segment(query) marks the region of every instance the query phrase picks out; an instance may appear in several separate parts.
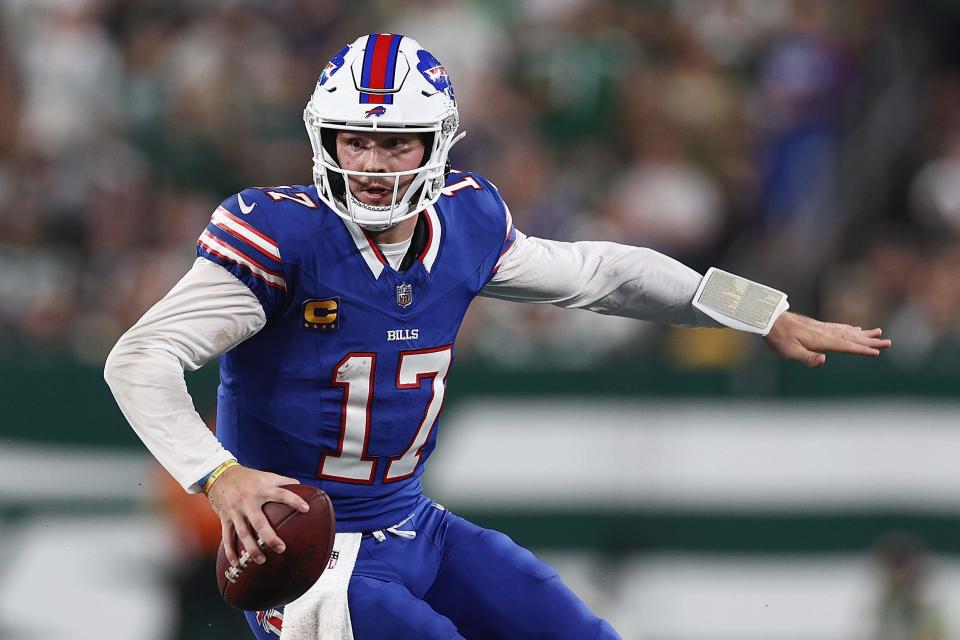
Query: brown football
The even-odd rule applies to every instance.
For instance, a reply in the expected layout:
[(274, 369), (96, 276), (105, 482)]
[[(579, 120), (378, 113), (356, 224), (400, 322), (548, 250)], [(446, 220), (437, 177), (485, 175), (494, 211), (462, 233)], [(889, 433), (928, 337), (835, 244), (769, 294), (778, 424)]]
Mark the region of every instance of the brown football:
[(267, 548), (263, 548), (267, 561), (261, 566), (248, 557), (243, 562), (243, 548), (237, 539), (235, 543), (243, 565), (231, 567), (226, 557), (222, 541), (217, 556), (217, 578), (220, 591), (225, 601), (232, 606), (242, 610), (259, 611), (284, 605), (298, 598), (314, 584), (328, 564), (335, 538), (335, 516), (330, 498), (324, 491), (308, 485), (296, 484), (282, 487), (300, 495), (311, 507), (306, 514), (281, 503), (271, 502), (265, 504), (263, 510), (271, 525), (286, 547), (284, 553), (278, 554)]

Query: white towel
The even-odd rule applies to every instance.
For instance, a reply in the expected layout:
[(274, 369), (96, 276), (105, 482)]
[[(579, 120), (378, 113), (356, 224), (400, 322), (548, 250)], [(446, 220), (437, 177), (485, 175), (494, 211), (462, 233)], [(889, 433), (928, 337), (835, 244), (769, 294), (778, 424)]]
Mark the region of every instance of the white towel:
[(354, 640), (350, 619), (347, 596), (348, 584), (355, 565), (362, 537), (362, 533), (337, 533), (329, 566), (314, 585), (303, 596), (285, 606), (281, 636), (281, 640)]

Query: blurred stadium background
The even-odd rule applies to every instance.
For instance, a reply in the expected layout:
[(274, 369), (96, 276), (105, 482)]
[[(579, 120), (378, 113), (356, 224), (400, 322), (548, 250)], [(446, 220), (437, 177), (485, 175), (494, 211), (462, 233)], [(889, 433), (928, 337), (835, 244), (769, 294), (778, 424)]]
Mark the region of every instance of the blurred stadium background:
[[(308, 182), (310, 163), (300, 112), (329, 55), (362, 33), (390, 30), (415, 37), (443, 61), (456, 86), (467, 137), (454, 151), (455, 165), (477, 170), (496, 182), (526, 233), (562, 239), (607, 239), (655, 247), (700, 269), (716, 264), (789, 292), (794, 310), (886, 330), (896, 347), (875, 362), (833, 357), (820, 372), (780, 363), (755, 339), (724, 331), (666, 329), (588, 314), (480, 301), (463, 329), (441, 441), (427, 476), (431, 494), (458, 512), (507, 532), (551, 561), (579, 593), (630, 640), (937, 640), (960, 637), (960, 61), (960, 3), (955, 0), (518, 0), (402, 1), (292, 0), (1, 0), (0, 10), (0, 432), (0, 640), (147, 640), (246, 637), (238, 616), (218, 600), (210, 558), (219, 533), (201, 498), (186, 499), (154, 465), (122, 419), (101, 379), (102, 360), (117, 337), (191, 265), (195, 238), (219, 200), (247, 185)], [(201, 413), (212, 414), (217, 371), (211, 365), (188, 378)]]

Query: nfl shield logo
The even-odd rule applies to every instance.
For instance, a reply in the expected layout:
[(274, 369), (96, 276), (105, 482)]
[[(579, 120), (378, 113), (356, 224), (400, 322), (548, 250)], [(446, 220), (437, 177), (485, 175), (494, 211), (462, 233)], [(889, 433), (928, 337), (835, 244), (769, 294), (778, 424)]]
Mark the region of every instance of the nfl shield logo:
[(404, 283), (397, 286), (396, 293), (396, 301), (399, 307), (404, 308), (404, 309), (411, 305), (413, 300), (412, 291), (412, 285), (408, 283)]

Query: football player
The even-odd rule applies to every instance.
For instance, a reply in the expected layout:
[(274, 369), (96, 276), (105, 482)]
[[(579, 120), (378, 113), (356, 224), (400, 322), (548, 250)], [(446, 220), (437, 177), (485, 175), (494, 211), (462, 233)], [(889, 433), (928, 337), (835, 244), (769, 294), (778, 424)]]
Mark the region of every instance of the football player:
[[(266, 560), (258, 541), (278, 553), (285, 547), (263, 515), (262, 504), (273, 500), (304, 510), (307, 504), (279, 486), (296, 481), (320, 487), (331, 496), (337, 514), (336, 566), (347, 574), (339, 590), (309, 601), (310, 592), (282, 610), (248, 614), (255, 635), (268, 639), (296, 616), (310, 626), (310, 611), (325, 607), (315, 636), (365, 639), (540, 638), (616, 638), (616, 632), (565, 586), (553, 569), (503, 534), (478, 527), (435, 504), (422, 494), (420, 478), (435, 444), (456, 335), (467, 308), (476, 296), (543, 303), (676, 325), (729, 326), (762, 334), (774, 352), (812, 367), (823, 365), (826, 351), (875, 356), (890, 343), (873, 330), (822, 322), (786, 311), (785, 295), (719, 270), (704, 276), (653, 250), (603, 242), (565, 243), (525, 236), (512, 225), (510, 212), (494, 185), (475, 173), (451, 171), (447, 154), (461, 136), (454, 89), (444, 67), (411, 37), (372, 33), (339, 50), (322, 72), (303, 115), (313, 150), (313, 185), (248, 188), (224, 200), (199, 238), (194, 267), (120, 339), (108, 358), (104, 374), (125, 416), (153, 454), (188, 492), (205, 492), (221, 521), (226, 556), (236, 566), (235, 535), (258, 564)], [(184, 383), (184, 372), (221, 357), (216, 437), (197, 416)]]

